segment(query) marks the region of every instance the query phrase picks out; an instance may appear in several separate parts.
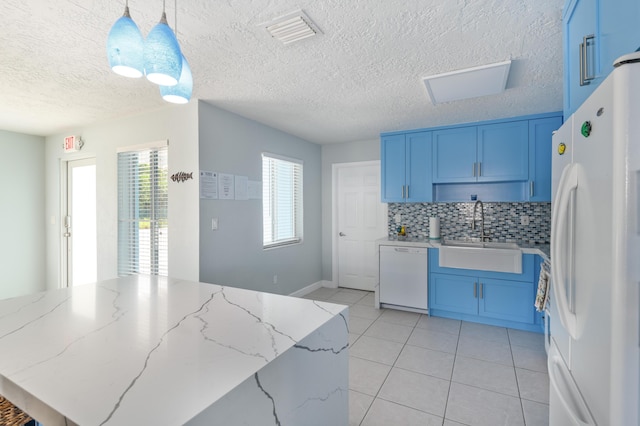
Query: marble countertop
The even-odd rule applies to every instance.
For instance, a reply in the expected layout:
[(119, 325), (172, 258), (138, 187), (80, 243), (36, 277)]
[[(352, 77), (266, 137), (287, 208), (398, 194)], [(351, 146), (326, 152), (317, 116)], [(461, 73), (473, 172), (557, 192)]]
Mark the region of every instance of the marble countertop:
[[(214, 285), (182, 281), (163, 277), (133, 276), (11, 299), (0, 300), (0, 394), (12, 395), (20, 400), (14, 402), (26, 411), (45, 409), (60, 417), (58, 424), (104, 425), (117, 424), (184, 424), (325, 323), (339, 315), (347, 326), (347, 306)], [(311, 350), (340, 350), (344, 348), (307, 348)]]
[[(376, 245), (383, 245), (404, 246), (417, 247), (438, 248), (442, 245), (440, 240), (417, 238), (400, 239), (393, 237), (387, 237), (376, 240)], [(508, 242), (515, 242), (519, 246), (523, 253), (540, 255), (544, 259), (548, 261), (550, 260), (550, 248), (549, 244), (531, 244), (523, 242), (513, 241)]]

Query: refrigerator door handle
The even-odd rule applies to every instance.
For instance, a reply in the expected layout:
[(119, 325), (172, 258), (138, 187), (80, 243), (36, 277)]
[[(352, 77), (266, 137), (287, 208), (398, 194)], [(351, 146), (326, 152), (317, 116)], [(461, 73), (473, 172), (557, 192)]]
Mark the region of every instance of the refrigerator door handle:
[(551, 266), (552, 284), (554, 287), (554, 302), (557, 306), (559, 319), (566, 330), (573, 339), (577, 339), (577, 322), (575, 314), (570, 311), (567, 295), (567, 288), (568, 283), (564, 281), (565, 273), (565, 269), (569, 260), (566, 257), (567, 250), (563, 246), (563, 242), (560, 236), (564, 236), (567, 225), (567, 214), (571, 201), (571, 192), (576, 189), (578, 185), (577, 176), (577, 164), (569, 164), (564, 169), (561, 176), (556, 196), (556, 202), (553, 207), (552, 218), (552, 229), (555, 229), (551, 236)]
[(571, 378), (569, 373), (564, 365), (564, 362), (553, 344), (548, 359), (548, 364), (549, 380), (552, 388), (565, 410), (571, 419), (573, 424), (581, 426), (597, 426), (587, 407), (577, 387)]

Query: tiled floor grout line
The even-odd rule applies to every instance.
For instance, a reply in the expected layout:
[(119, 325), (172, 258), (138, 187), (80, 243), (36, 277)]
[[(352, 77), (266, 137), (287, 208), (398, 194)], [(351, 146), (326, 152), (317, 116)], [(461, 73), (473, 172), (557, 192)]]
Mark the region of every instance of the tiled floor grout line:
[(515, 377), (519, 400), (520, 404), (523, 423), (526, 426), (526, 419), (524, 413), (524, 406), (522, 401), (522, 397), (520, 389), (520, 385), (518, 375), (516, 369), (516, 365), (515, 358), (513, 354), (512, 344), (511, 340), (511, 336), (507, 328), (507, 335), (509, 343), (509, 348), (513, 364), (513, 370)]
[(449, 382), (449, 386), (447, 391), (447, 395), (445, 400), (445, 404), (443, 416), (443, 426), (446, 419), (447, 409), (453, 381), (453, 377), (455, 369), (456, 360), (458, 356), (458, 349), (460, 341), (462, 325), (462, 321), (460, 321), (460, 326), (458, 329), (458, 337), (456, 342), (456, 346), (454, 356)]

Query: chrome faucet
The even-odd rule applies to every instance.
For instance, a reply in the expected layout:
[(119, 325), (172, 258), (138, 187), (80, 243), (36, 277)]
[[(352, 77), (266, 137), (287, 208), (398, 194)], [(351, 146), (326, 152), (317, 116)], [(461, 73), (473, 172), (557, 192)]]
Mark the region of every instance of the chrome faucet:
[(484, 217), (484, 208), (483, 204), (481, 200), (477, 200), (474, 205), (472, 218), (471, 225), (472, 230), (476, 230), (476, 213), (478, 205), (480, 205), (481, 217), (481, 242), (485, 242), (484, 241), (489, 239), (489, 235), (485, 235), (484, 224), (485, 224)]

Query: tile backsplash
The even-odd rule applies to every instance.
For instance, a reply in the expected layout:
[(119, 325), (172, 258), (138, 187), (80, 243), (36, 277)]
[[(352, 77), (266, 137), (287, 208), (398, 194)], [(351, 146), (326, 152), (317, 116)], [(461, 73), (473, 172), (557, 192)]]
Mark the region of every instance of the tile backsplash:
[[(480, 238), (480, 215), (479, 206), (476, 214), (477, 224), (475, 232), (471, 228), (474, 202), (461, 202), (459, 203), (388, 203), (388, 228), (389, 236), (397, 236), (397, 226), (405, 226), (408, 238), (429, 238), (429, 217), (440, 217), (441, 238)], [(550, 239), (551, 203), (523, 203), (485, 202), (484, 206), (485, 234), (489, 234), (492, 241), (509, 241), (524, 242), (532, 244), (548, 244)], [(528, 218), (529, 224), (525, 225), (521, 224), (524, 217)]]

